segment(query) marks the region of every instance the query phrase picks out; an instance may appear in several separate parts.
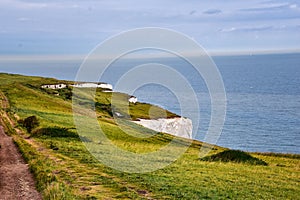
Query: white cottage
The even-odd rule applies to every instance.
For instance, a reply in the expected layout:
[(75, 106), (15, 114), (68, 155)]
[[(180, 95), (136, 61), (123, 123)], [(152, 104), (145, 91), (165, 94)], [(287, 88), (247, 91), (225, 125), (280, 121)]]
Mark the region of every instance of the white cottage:
[[(110, 84), (104, 83), (78, 83), (80, 84), (69, 85), (76, 88), (100, 88), (108, 90), (112, 90), (113, 88), (114, 87)], [(51, 85), (42, 85), (41, 88), (54, 89), (62, 89), (67, 87), (67, 85), (65, 84), (55, 84)]]
[(113, 86), (110, 84), (104, 83), (100, 83), (102, 84), (98, 84), (98, 88), (99, 87), (103, 89), (106, 89), (113, 90)]
[(45, 85), (41, 86), (41, 88), (56, 89), (62, 89), (67, 87), (67, 85), (65, 84), (56, 84), (54, 85)]
[(134, 105), (137, 101), (137, 97), (133, 96), (130, 96), (129, 100), (128, 98), (129, 103), (134, 103)]
[(79, 83), (81, 84), (76, 84), (72, 85), (73, 87), (78, 88), (99, 88), (112, 90), (113, 88), (114, 87), (110, 84), (104, 83), (96, 84), (98, 83)]

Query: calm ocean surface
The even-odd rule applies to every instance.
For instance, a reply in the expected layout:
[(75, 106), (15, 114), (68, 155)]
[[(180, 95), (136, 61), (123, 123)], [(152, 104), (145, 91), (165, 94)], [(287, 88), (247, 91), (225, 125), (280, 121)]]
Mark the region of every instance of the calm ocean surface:
[[(240, 150), (266, 152), (296, 153), (300, 154), (300, 54), (275, 54), (273, 55), (233, 56), (217, 56), (213, 58), (223, 78), (224, 83), (227, 96), (227, 113), (225, 123), (222, 134), (217, 143), (218, 145)], [(177, 70), (189, 80), (199, 99), (200, 105), (200, 111), (190, 109), (190, 112), (200, 112), (200, 126), (198, 130), (197, 139), (203, 140), (209, 124), (210, 116), (210, 99), (205, 85), (202, 79), (197, 76), (189, 64), (179, 58), (169, 59), (136, 60), (135, 61), (122, 59), (113, 63), (100, 80), (110, 83), (114, 85), (121, 75), (136, 65), (152, 62), (164, 64), (172, 67)], [(51, 77), (62, 79), (74, 80), (81, 61), (68, 62), (50, 61), (52, 62), (35, 61), (17, 62), (0, 60), (0, 72), (18, 73), (28, 75), (35, 75)], [(151, 84), (139, 88), (134, 94), (141, 101), (156, 104), (179, 114), (180, 114), (180, 106), (176, 97), (173, 93), (166, 88), (158, 85)], [(181, 94), (175, 94), (184, 96), (184, 92)]]

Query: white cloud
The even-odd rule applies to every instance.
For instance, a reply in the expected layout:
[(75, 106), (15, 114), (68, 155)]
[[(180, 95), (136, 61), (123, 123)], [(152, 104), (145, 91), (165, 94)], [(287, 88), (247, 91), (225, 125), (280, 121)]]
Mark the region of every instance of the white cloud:
[(22, 22), (30, 21), (32, 19), (25, 17), (21, 17), (16, 20)]
[(292, 9), (296, 9), (299, 8), (297, 4), (292, 4), (288, 6)]
[[(245, 1), (235, 0), (225, 1), (221, 0), (207, 1), (189, 0), (191, 1), (169, 0), (162, 1), (156, 0), (146, 2), (137, 0), (119, 0), (111, 1), (89, 0), (0, 0), (0, 14), (1, 34), (0, 41), (9, 41), (13, 42), (22, 39), (35, 43), (48, 41), (52, 41), (59, 38), (63, 45), (67, 46), (70, 43), (84, 43), (88, 41), (92, 44), (96, 43), (114, 34), (130, 29), (151, 26), (155, 26), (175, 29), (195, 38), (195, 40), (214, 46), (215, 49), (226, 39), (240, 37), (241, 40), (252, 32), (259, 32), (260, 38), (268, 34), (272, 31), (277, 31), (278, 41), (284, 44), (286, 40), (294, 40), (299, 24), (300, 15), (299, 8), (296, 1), (292, 2), (288, 0), (274, 0), (270, 1), (260, 0)], [(225, 41), (233, 45), (242, 45), (231, 41)], [(75, 51), (73, 48), (69, 51)]]
[(266, 26), (251, 26), (237, 27), (225, 28), (218, 30), (221, 32), (227, 33), (232, 32), (253, 32), (270, 31), (275, 31), (286, 30), (299, 29), (300, 27), (300, 25), (288, 25), (290, 26), (284, 25), (279, 25), (273, 26), (270, 25)]
[(30, 2), (15, 0), (1, 0), (0, 2), (0, 6), (3, 7), (11, 8), (22, 9), (36, 9), (48, 7), (49, 3), (42, 3), (34, 2)]
[(287, 2), (283, 3), (275, 3), (271, 2), (267, 3), (265, 1), (265, 3), (255, 6), (257, 7), (244, 8), (239, 10), (239, 11), (246, 12), (269, 12), (282, 10), (287, 9), (293, 8), (297, 8), (297, 5), (295, 4), (291, 4)]
[(274, 27), (272, 26), (254, 26), (252, 27), (232, 27), (228, 29), (222, 29), (219, 31), (224, 32), (238, 32), (236, 31), (245, 32), (249, 32), (256, 31), (254, 32), (263, 31), (274, 29)]
[(220, 32), (231, 32), (236, 31), (236, 28), (234, 27), (230, 27), (232, 28), (228, 28), (220, 29)]

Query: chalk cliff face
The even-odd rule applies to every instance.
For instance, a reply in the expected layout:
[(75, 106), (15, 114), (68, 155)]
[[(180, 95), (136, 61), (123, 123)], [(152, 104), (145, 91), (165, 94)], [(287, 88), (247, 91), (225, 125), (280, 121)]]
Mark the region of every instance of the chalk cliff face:
[(160, 132), (168, 133), (177, 136), (187, 138), (192, 138), (192, 128), (193, 130), (192, 122), (190, 119), (181, 117), (182, 118), (178, 117), (179, 118), (175, 118), (163, 119), (164, 118), (154, 120), (144, 119), (140, 119), (140, 121), (134, 121), (134, 122), (143, 126), (150, 129)]

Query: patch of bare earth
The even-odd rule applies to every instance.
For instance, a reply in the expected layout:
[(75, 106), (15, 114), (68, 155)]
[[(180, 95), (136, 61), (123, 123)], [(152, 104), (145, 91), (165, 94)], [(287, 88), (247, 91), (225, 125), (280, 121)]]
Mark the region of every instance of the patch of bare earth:
[(20, 153), (13, 142), (12, 138), (6, 135), (4, 131), (2, 126), (0, 126), (0, 186), (0, 200), (16, 200), (14, 199), (23, 200), (38, 200), (42, 199), (40, 195), (35, 188), (35, 183), (32, 175), (29, 170), (28, 165), (24, 161)]

